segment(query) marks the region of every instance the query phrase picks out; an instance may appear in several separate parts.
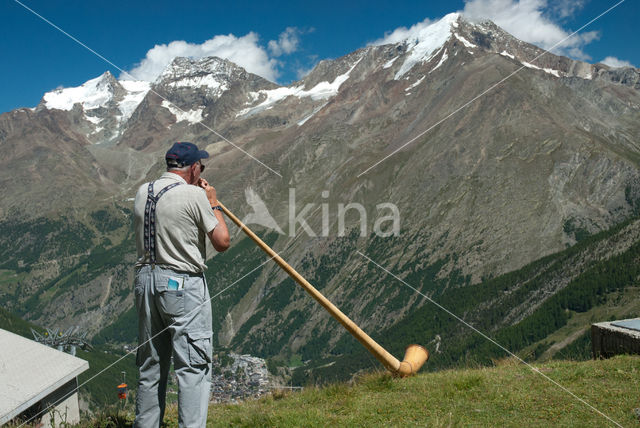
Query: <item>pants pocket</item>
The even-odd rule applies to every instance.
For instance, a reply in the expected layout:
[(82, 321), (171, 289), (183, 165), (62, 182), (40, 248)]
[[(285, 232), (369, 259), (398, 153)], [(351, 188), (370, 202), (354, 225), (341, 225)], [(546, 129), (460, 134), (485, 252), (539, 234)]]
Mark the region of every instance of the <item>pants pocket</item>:
[(179, 276), (168, 275), (162, 272), (156, 273), (155, 282), (155, 287), (158, 294), (158, 301), (161, 313), (173, 317), (177, 317), (182, 316), (185, 312), (185, 292), (182, 286), (184, 279)]
[(189, 361), (191, 366), (205, 365), (212, 362), (211, 357), (212, 350), (211, 337), (212, 333), (210, 331), (206, 332), (196, 332), (187, 334), (188, 344)]
[(185, 303), (184, 300), (184, 291), (164, 290), (165, 291), (160, 291), (159, 295), (161, 308), (163, 313), (173, 317), (183, 316), (184, 312)]

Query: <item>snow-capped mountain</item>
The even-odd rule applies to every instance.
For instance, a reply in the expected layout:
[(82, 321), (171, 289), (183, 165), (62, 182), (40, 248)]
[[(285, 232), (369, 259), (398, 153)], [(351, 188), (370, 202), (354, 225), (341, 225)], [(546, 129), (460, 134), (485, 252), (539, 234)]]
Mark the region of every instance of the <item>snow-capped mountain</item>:
[(219, 110), (218, 102), (224, 94), (227, 100), (236, 96), (239, 91), (243, 93), (252, 89), (271, 88), (277, 86), (261, 78), (226, 60), (215, 57), (209, 57), (201, 59), (175, 58), (161, 74), (154, 83), (154, 88), (163, 98), (161, 105), (172, 113), (178, 122), (186, 121), (192, 124), (199, 122), (213, 110)]
[(100, 108), (109, 108), (111, 104), (115, 104), (120, 113), (121, 121), (127, 121), (135, 109), (149, 90), (151, 85), (146, 81), (116, 80), (108, 71), (94, 79), (89, 80), (79, 87), (58, 89), (45, 94), (42, 101), (43, 108), (51, 109), (70, 110), (78, 103), (85, 112), (96, 110)]
[[(373, 73), (385, 72), (383, 81), (411, 81), (402, 88), (409, 97), (425, 79), (420, 66), (428, 66), (427, 76), (434, 72), (461, 52), (472, 55), (477, 52), (497, 54), (521, 67), (543, 72), (558, 78), (576, 77), (588, 80), (604, 80), (640, 88), (639, 72), (633, 68), (613, 69), (601, 64), (590, 64), (551, 54), (511, 36), (489, 21), (475, 23), (467, 21), (458, 13), (452, 13), (427, 26), (421, 27), (393, 45), (370, 46), (336, 61), (322, 61), (303, 79), (288, 86), (278, 86), (250, 73), (227, 60), (213, 57), (199, 59), (175, 58), (153, 83), (139, 81), (117, 80), (108, 72), (77, 87), (60, 89), (45, 94), (38, 108), (71, 111), (77, 103), (86, 122), (79, 129), (92, 144), (127, 140), (125, 133), (130, 118), (149, 94), (141, 113), (150, 114), (149, 120), (158, 122), (157, 126), (168, 129), (179, 123), (178, 129), (202, 122), (206, 124), (217, 121), (247, 120), (258, 113), (283, 106), (282, 110), (288, 110), (287, 122), (301, 126), (317, 114), (338, 94), (346, 81), (350, 79), (352, 84), (367, 78)], [(135, 128), (140, 123), (137, 117), (131, 126)], [(162, 110), (148, 109), (152, 105), (162, 107)], [(137, 139), (138, 132), (132, 132)]]
[(42, 109), (70, 111), (77, 107), (82, 111), (84, 120), (90, 122), (85, 126), (87, 138), (94, 142), (102, 142), (112, 140), (118, 137), (121, 131), (137, 107), (144, 98), (151, 87), (150, 83), (144, 81), (116, 80), (112, 74), (107, 71), (102, 75), (86, 82), (78, 87), (58, 89), (45, 94), (37, 108)]
[(233, 81), (242, 80), (246, 78), (246, 71), (240, 67), (228, 61), (215, 57), (208, 57), (197, 60), (186, 58), (176, 58), (168, 65), (155, 82), (156, 85), (177, 89), (184, 88), (204, 88), (207, 95), (214, 99), (220, 97), (223, 93), (229, 89)]

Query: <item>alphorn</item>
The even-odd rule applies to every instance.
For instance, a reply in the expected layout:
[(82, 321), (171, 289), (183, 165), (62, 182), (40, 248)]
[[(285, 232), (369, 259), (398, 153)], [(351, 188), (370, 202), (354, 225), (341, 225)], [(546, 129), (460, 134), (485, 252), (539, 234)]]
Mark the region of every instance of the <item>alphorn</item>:
[(406, 349), (403, 361), (397, 359), (369, 336), (315, 288), (301, 275), (264, 242), (220, 202), (218, 202), (223, 211), (230, 219), (283, 269), (309, 294), (321, 305), (339, 322), (382, 364), (395, 376), (405, 377), (415, 374), (429, 358), (429, 352), (424, 347), (415, 344), (409, 345)]

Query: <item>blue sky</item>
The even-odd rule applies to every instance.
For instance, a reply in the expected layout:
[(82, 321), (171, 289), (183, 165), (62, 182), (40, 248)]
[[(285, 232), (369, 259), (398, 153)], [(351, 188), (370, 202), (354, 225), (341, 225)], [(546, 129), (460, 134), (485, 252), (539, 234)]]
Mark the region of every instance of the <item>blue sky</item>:
[[(135, 74), (137, 78), (151, 79), (173, 54), (196, 56), (215, 54), (225, 55), (254, 72), (282, 84), (296, 80), (320, 60), (339, 57), (375, 41), (379, 42), (396, 29), (421, 23), (426, 19), (435, 20), (450, 12), (463, 11), (469, 16), (489, 18), (520, 38), (546, 48), (614, 5), (617, 1), (591, 0), (536, 0), (394, 1), (254, 2), (239, 0), (221, 2), (183, 1), (126, 2), (117, 0), (106, 2), (83, 1), (19, 0), (24, 4), (59, 26), (120, 67)], [(0, 4), (1, 55), (4, 67), (0, 67), (0, 112), (37, 105), (43, 94), (58, 87), (76, 86), (109, 70), (117, 77), (120, 72), (37, 17), (13, 0), (3, 0)], [(621, 61), (640, 67), (637, 30), (640, 19), (640, 1), (627, 0), (583, 30), (578, 37), (556, 50), (560, 54), (597, 63), (610, 56), (609, 62)]]

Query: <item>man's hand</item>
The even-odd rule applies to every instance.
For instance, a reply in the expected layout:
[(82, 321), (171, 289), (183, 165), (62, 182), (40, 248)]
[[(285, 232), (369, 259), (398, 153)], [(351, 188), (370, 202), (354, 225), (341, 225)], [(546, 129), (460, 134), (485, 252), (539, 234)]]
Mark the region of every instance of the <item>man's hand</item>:
[(199, 178), (197, 185), (205, 190), (206, 194), (207, 197), (212, 207), (218, 205), (216, 190), (215, 188), (208, 183), (205, 179), (201, 178)]

